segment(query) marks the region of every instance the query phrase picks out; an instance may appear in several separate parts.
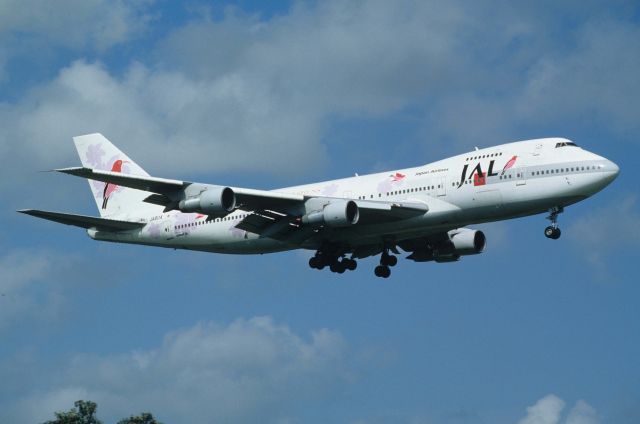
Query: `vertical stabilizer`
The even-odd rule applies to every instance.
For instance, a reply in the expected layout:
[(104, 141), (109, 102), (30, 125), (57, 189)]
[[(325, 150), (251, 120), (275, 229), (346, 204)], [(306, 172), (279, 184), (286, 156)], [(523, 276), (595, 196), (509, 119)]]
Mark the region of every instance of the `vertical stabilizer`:
[[(79, 136), (73, 138), (76, 148), (83, 166), (92, 169), (138, 175), (148, 176), (149, 174), (101, 134), (96, 133)], [(142, 201), (152, 193), (119, 186), (111, 183), (106, 183), (92, 180), (88, 180), (93, 195), (101, 216), (130, 215), (142, 215), (158, 213), (162, 212), (162, 207)]]

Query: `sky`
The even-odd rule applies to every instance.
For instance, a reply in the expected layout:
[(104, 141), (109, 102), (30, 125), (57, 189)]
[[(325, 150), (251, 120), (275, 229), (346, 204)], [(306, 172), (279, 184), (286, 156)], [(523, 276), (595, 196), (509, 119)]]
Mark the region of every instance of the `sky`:
[[(80, 398), (98, 402), (98, 415), (107, 423), (147, 410), (166, 423), (232, 423), (627, 424), (640, 422), (640, 321), (637, 265), (640, 258), (640, 202), (636, 177), (640, 147), (640, 7), (636, 1), (399, 1), (239, 2), (83, 0), (0, 0), (0, 395), (0, 423), (42, 423)], [(71, 137), (100, 131), (154, 176), (264, 189), (420, 165), (481, 147), (537, 137), (563, 136), (619, 164), (622, 173), (610, 187), (559, 215), (562, 238), (554, 242), (543, 237), (544, 215), (472, 227), (485, 231), (489, 245), (483, 254), (447, 264), (400, 262), (388, 281), (374, 277), (375, 258), (360, 261), (357, 271), (339, 275), (308, 268), (309, 250), (254, 256), (229, 256), (94, 242), (81, 230), (16, 214), (16, 209), (33, 208), (98, 215), (87, 184), (80, 179), (43, 171), (79, 164)]]

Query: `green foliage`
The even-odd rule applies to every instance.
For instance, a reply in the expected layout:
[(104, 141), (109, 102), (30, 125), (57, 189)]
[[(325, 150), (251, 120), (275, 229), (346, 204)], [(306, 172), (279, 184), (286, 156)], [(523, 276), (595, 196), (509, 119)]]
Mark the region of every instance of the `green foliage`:
[[(97, 406), (96, 402), (79, 400), (75, 402), (75, 407), (66, 412), (55, 412), (56, 419), (48, 421), (42, 424), (102, 424), (104, 423), (95, 417)], [(163, 424), (156, 420), (151, 413), (145, 412), (139, 415), (120, 420), (117, 424)]]
[(126, 419), (121, 420), (116, 424), (163, 424), (158, 421), (153, 417), (151, 413), (146, 412), (136, 416), (132, 416)]
[(47, 421), (43, 424), (102, 424), (102, 422), (95, 417), (97, 406), (95, 402), (79, 400), (75, 402), (75, 407), (67, 412), (55, 412), (56, 418), (55, 420)]

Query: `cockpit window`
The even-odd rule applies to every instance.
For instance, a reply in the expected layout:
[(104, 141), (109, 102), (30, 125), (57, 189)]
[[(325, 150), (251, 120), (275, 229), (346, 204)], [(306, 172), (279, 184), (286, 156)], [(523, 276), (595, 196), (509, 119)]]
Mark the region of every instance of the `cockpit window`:
[(562, 147), (569, 146), (573, 146), (577, 147), (577, 145), (573, 142), (558, 142), (555, 147), (557, 148)]

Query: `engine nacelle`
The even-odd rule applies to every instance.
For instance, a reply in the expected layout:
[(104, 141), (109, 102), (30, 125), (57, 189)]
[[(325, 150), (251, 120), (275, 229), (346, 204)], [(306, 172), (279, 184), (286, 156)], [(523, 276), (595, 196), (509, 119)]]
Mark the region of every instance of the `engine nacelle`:
[(314, 211), (302, 217), (302, 223), (317, 226), (326, 225), (332, 227), (344, 227), (356, 224), (359, 219), (359, 209), (356, 203), (352, 200), (348, 200), (346, 201), (338, 201), (327, 204), (321, 211)]
[(449, 232), (449, 236), (454, 249), (454, 252), (459, 255), (465, 255), (478, 254), (482, 252), (486, 246), (486, 237), (482, 231), (463, 228), (462, 229), (454, 230)]
[(215, 187), (205, 190), (197, 197), (181, 200), (179, 203), (179, 210), (183, 212), (193, 212), (216, 216), (224, 216), (233, 211), (236, 205), (236, 199), (235, 194), (231, 188), (227, 187)]
[(483, 231), (462, 228), (447, 232), (448, 239), (431, 246), (425, 248), (421, 248), (412, 241), (406, 242), (402, 247), (411, 249), (412, 253), (407, 258), (418, 262), (424, 262), (433, 260), (437, 262), (454, 262), (459, 260), (461, 256), (477, 254), (482, 253), (486, 246), (486, 238)]

